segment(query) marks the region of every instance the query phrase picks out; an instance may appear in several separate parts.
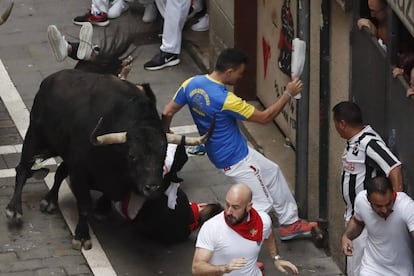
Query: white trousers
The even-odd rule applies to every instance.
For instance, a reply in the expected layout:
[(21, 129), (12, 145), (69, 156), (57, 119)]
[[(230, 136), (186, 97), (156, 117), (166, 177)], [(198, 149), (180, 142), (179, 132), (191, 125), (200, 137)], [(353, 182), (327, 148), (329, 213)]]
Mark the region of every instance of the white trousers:
[(191, 0), (154, 0), (160, 13), (164, 17), (163, 29), (162, 44), (160, 48), (161, 51), (176, 54), (180, 54), (181, 50), (182, 34), (182, 30), (186, 21), (191, 4)]
[[(108, 14), (110, 5), (110, 1), (108, 0), (92, 0), (92, 4), (91, 9), (92, 13), (99, 13), (104, 12)], [(154, 0), (139, 0), (139, 3), (145, 6), (150, 4), (154, 3)], [(120, 0), (118, 1), (127, 2), (134, 2), (131, 0)]]
[(364, 228), (360, 235), (355, 239), (352, 241), (353, 245), (353, 255), (351, 256), (347, 256), (347, 275), (350, 276), (360, 276), (361, 262), (366, 244), (367, 236), (367, 232), (365, 228)]
[(290, 190), (287, 182), (279, 166), (255, 150), (249, 147), (248, 155), (242, 160), (229, 168), (223, 169), (224, 174), (232, 178), (234, 183), (242, 183), (248, 185), (251, 189), (253, 193), (253, 206), (256, 210), (269, 212), (273, 209), (275, 211), (281, 225), (286, 224), (291, 224), (298, 220), (298, 210), (296, 202)]
[(92, 5), (91, 10), (93, 14), (98, 13), (105, 12), (103, 13), (108, 13), (109, 5), (109, 0), (92, 0)]

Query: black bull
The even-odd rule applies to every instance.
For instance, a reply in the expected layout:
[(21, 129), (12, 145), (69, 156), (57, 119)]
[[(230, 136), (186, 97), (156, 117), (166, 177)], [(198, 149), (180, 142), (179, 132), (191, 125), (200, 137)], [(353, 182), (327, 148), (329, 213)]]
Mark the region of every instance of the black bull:
[[(6, 210), (6, 214), (11, 224), (20, 224), (22, 215), (22, 190), (27, 178), (33, 175), (32, 166), (37, 158), (44, 159), (60, 155), (64, 162), (57, 169), (54, 186), (44, 198), (42, 210), (51, 210), (57, 202), (57, 194), (60, 181), (69, 175), (71, 189), (76, 199), (79, 216), (72, 245), (77, 249), (81, 248), (90, 249), (92, 245), (90, 239), (87, 217), (92, 207), (92, 202), (89, 190), (99, 190), (110, 199), (116, 201), (123, 199), (129, 192), (134, 191), (149, 197), (156, 194), (163, 181), (162, 174), (167, 145), (166, 136), (162, 129), (159, 115), (154, 102), (155, 97), (148, 85), (144, 87), (145, 92), (139, 91), (134, 84), (120, 80), (114, 76), (74, 70), (63, 70), (49, 76), (42, 82), (34, 100), (30, 116), (30, 124), (24, 142), (20, 162), (16, 168), (16, 182), (14, 194)], [(188, 144), (204, 142), (208, 134), (201, 140), (189, 141)], [(175, 136), (175, 142), (181, 141)], [(101, 123), (97, 125), (102, 117)]]

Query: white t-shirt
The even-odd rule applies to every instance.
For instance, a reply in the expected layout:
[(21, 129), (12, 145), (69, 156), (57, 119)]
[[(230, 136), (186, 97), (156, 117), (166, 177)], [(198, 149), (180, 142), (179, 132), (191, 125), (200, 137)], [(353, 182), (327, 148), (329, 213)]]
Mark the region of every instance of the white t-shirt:
[(224, 275), (230, 275), (261, 276), (262, 273), (257, 266), (257, 259), (264, 239), (267, 239), (270, 235), (272, 230), (271, 225), (271, 220), (268, 214), (264, 212), (258, 212), (263, 222), (263, 239), (260, 243), (244, 238), (228, 226), (225, 221), (223, 211), (221, 213), (210, 219), (204, 223), (200, 230), (197, 238), (196, 247), (205, 249), (214, 252), (210, 261), (211, 265), (223, 265), (229, 263), (232, 259), (239, 258), (247, 258), (247, 263), (241, 270), (236, 270)]
[(367, 198), (366, 189), (357, 195), (355, 203), (355, 211), (354, 215), (357, 220), (364, 222), (367, 233), (367, 242), (362, 260), (360, 276), (377, 276), (381, 275), (386, 276), (402, 276), (414, 276), (413, 264), (412, 241), (410, 232), (414, 231), (414, 202), (409, 196), (402, 192), (398, 192), (393, 208), (393, 212), (385, 219), (379, 216), (372, 208)]

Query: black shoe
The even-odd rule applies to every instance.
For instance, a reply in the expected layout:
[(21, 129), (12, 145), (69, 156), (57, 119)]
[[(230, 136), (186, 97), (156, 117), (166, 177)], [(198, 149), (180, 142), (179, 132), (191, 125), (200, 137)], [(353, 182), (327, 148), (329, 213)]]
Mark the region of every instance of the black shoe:
[(156, 55), (148, 62), (144, 64), (144, 69), (149, 70), (159, 70), (165, 68), (165, 67), (174, 66), (180, 63), (180, 60), (177, 54), (173, 54), (161, 51)]

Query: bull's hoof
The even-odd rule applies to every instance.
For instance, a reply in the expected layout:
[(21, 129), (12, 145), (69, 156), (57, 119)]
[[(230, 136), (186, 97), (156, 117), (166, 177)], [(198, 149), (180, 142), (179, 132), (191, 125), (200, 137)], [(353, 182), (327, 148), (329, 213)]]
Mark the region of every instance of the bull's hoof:
[(72, 248), (76, 250), (81, 250), (82, 248), (82, 241), (74, 239), (72, 239)]
[(22, 214), (15, 211), (9, 210), (11, 209), (6, 209), (5, 214), (8, 221), (9, 226), (20, 226), (22, 223)]
[(40, 203), (40, 208), (41, 212), (48, 213), (54, 213), (52, 212), (56, 211), (57, 207), (55, 203), (47, 201), (46, 199), (42, 199)]
[(86, 250), (90, 250), (92, 247), (92, 242), (91, 240), (87, 240), (83, 242), (83, 248)]
[(84, 251), (85, 250), (90, 250), (92, 247), (92, 242), (89, 238), (89, 240), (78, 240), (74, 238), (73, 240), (72, 238), (72, 248), (76, 250), (81, 250), (83, 246)]

